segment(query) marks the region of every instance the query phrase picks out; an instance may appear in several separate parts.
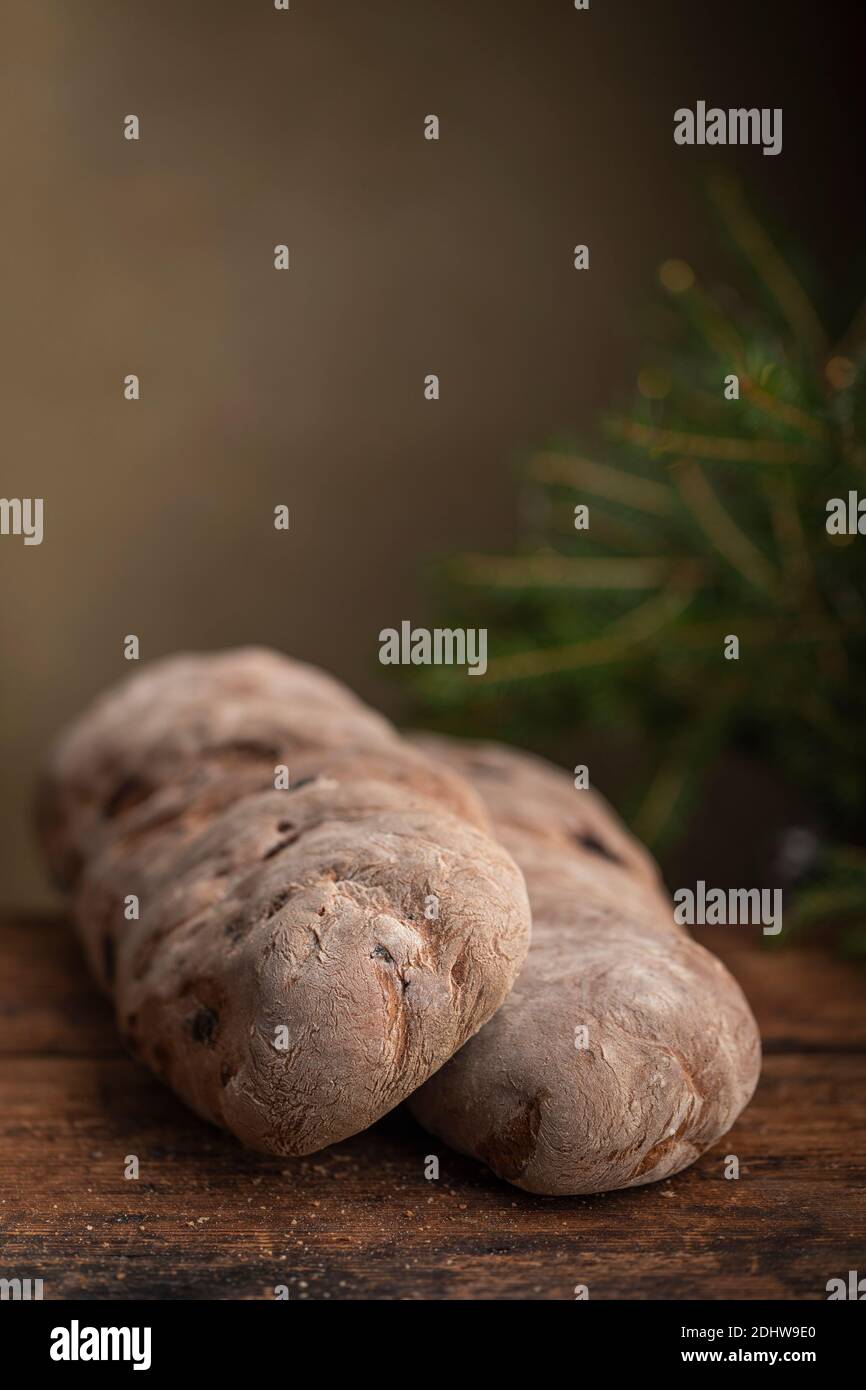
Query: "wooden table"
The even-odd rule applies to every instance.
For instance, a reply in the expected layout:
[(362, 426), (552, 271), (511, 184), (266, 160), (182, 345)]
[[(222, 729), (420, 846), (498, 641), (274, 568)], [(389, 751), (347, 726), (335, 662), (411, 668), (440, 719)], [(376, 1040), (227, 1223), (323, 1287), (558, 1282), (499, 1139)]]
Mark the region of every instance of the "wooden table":
[[(22, 917), (0, 924), (0, 1275), (44, 1278), (44, 1298), (261, 1299), (285, 1284), (292, 1299), (572, 1299), (576, 1284), (589, 1284), (591, 1298), (825, 1298), (826, 1281), (854, 1269), (866, 1276), (866, 991), (863, 974), (814, 948), (766, 949), (738, 927), (704, 935), (739, 977), (756, 1010), (765, 1041), (765, 1069), (756, 1097), (733, 1131), (688, 1171), (661, 1184), (593, 1198), (537, 1198), (522, 1194), (430, 1138), (404, 1112), (391, 1116), (371, 1131), (303, 1161), (253, 1156), (188, 1113), (158, 1082), (119, 1049), (108, 1008), (85, 974), (75, 940), (63, 920)], [(441, 1158), (440, 1180), (424, 1179), (424, 1158), (434, 1152)], [(740, 1157), (740, 1180), (722, 1176), (727, 1154)], [(139, 1180), (123, 1179), (128, 1154), (140, 1159)]]

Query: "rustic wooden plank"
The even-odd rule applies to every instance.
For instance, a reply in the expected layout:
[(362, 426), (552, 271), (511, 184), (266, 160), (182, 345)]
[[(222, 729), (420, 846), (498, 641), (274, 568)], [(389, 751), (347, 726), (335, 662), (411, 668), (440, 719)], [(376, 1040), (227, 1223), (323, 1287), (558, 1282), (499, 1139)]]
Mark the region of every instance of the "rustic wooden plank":
[(756, 927), (697, 928), (694, 935), (725, 962), (745, 991), (759, 1023), (765, 1051), (816, 1048), (866, 1049), (866, 970), (837, 956), (820, 946), (784, 943), (780, 938), (764, 938)]
[[(857, 1180), (851, 1145), (862, 1144), (862, 1115), (838, 1113), (836, 1092), (863, 1086), (862, 1069), (823, 1078), (819, 1069), (804, 1077), (787, 1058), (773, 1058), (748, 1127), (744, 1120), (727, 1142), (674, 1182), (609, 1197), (569, 1201), (533, 1199), (496, 1183), (476, 1165), (445, 1153), (440, 1184), (426, 1184), (421, 1176), (423, 1157), (436, 1147), (407, 1120), (394, 1121), (312, 1160), (277, 1163), (241, 1153), (230, 1140), (211, 1135), (132, 1066), (100, 1060), (93, 1068), (74, 1058), (51, 1067), (43, 1059), (24, 1066), (0, 1135), (5, 1260), (16, 1269), (32, 1261), (52, 1296), (152, 1296), (184, 1289), (188, 1296), (254, 1297), (284, 1280), (297, 1296), (386, 1297), (396, 1289), (415, 1297), (570, 1296), (564, 1279), (589, 1281), (595, 1297), (815, 1296), (840, 1260), (855, 1268), (862, 1251), (863, 1201), (850, 1206), (843, 1190)], [(809, 1124), (783, 1123), (776, 1098), (793, 1084), (804, 1088)], [(729, 1151), (740, 1154), (744, 1173), (737, 1184), (721, 1178), (722, 1159)], [(126, 1152), (139, 1154), (143, 1176), (133, 1185), (120, 1177)]]
[[(252, 1155), (193, 1116), (146, 1071), (118, 1051), (108, 1006), (94, 991), (60, 922), (18, 923), (0, 932), (0, 975), (5, 1003), (0, 1023), (0, 1238), (3, 1270), (45, 1279), (45, 1297), (262, 1298), (285, 1282), (293, 1298), (572, 1298), (575, 1284), (589, 1283), (592, 1298), (822, 1298), (828, 1278), (866, 1266), (863, 1158), (866, 1147), (866, 1055), (862, 1050), (862, 980), (836, 961), (792, 959), (730, 942), (771, 1044), (757, 1096), (731, 1134), (689, 1170), (666, 1183), (589, 1199), (533, 1198), (497, 1181), (483, 1167), (436, 1144), (404, 1112), (320, 1155), (295, 1162)], [(440, 1181), (424, 1180), (424, 1158), (434, 1152), (441, 1158)], [(141, 1177), (125, 1182), (122, 1164), (129, 1153), (140, 1157)], [(740, 1158), (739, 1181), (722, 1176), (727, 1153)]]
[[(864, 1058), (771, 1056), (755, 1102), (728, 1138), (677, 1179), (629, 1192), (576, 1200), (529, 1197), (495, 1180), (479, 1165), (442, 1149), (403, 1114), (312, 1159), (290, 1161), (250, 1155), (191, 1116), (136, 1065), (121, 1059), (22, 1059), (6, 1084), (0, 1142), (4, 1264), (44, 1279), (48, 1297), (261, 1297), (284, 1281), (295, 1297), (571, 1297), (575, 1282), (589, 1282), (593, 1297), (820, 1297), (828, 1278), (862, 1264), (866, 1209), (859, 1168), (866, 1135)], [(443, 1166), (438, 1183), (423, 1178), (424, 1157), (438, 1151)], [(123, 1159), (132, 1152), (141, 1160), (139, 1181), (123, 1180)], [(741, 1158), (741, 1179), (724, 1180), (724, 1158), (734, 1152)]]
[(103, 999), (89, 977), (75, 933), (68, 922), (61, 917), (21, 916), (0, 924), (0, 1055), (9, 1052), (39, 1054), (56, 1052), (90, 1054), (118, 1054), (121, 1050), (108, 1002)]

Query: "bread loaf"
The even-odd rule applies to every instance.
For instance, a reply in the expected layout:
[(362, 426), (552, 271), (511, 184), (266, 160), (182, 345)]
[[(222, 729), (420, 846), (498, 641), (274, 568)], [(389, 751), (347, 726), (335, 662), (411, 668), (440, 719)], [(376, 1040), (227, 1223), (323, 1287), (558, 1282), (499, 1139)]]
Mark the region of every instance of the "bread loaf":
[(682, 1170), (726, 1132), (752, 1095), (760, 1071), (760, 1044), (756, 1024), (740, 989), (721, 963), (678, 926), (654, 864), (593, 791), (575, 789), (568, 775), (531, 756), (500, 747), (421, 737), (416, 744), (472, 781), (489, 807), (497, 834), (524, 871), (533, 915), (533, 942), (519, 980), (494, 1019), (410, 1099), (410, 1109), (425, 1127), (455, 1148), (485, 1161), (499, 1176), (530, 1192), (546, 1194), (592, 1193), (652, 1182)]
[[(368, 1126), (422, 1083), (496, 1011), (519, 971), (529, 940), (529, 913), (524, 884), (509, 854), (491, 838), (483, 805), (458, 776), (402, 742), (390, 726), (328, 676), (270, 652), (252, 649), (217, 655), (187, 656), (156, 662), (98, 700), (61, 740), (50, 762), (40, 800), (40, 834), (54, 874), (72, 895), (74, 914), (93, 972), (113, 998), (119, 1027), (132, 1049), (199, 1113), (255, 1148), (286, 1155), (309, 1153)], [(288, 767), (288, 788), (278, 785), (282, 767)]]

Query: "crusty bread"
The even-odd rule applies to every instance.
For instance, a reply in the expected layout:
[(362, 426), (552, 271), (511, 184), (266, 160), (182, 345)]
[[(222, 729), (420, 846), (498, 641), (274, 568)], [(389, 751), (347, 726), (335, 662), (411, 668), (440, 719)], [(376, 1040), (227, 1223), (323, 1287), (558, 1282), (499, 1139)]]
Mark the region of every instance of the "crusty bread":
[(656, 1181), (683, 1169), (727, 1131), (754, 1091), (761, 1063), (757, 1026), (740, 989), (721, 963), (673, 922), (673, 910), (653, 862), (594, 792), (575, 789), (568, 775), (535, 757), (501, 747), (420, 736), (415, 744), (464, 775), (484, 797), (498, 834), (525, 874), (533, 915), (533, 938), (527, 961), (515, 987), (491, 1022), (410, 1099), (410, 1109), (425, 1127), (454, 1147), (485, 1161), (499, 1176), (531, 1192), (546, 1194), (593, 1193)]
[[(530, 918), (523, 879), (508, 853), (491, 837), (483, 805), (458, 775), (403, 743), (389, 725), (328, 676), (270, 652), (251, 649), (217, 655), (185, 656), (154, 663), (101, 698), (60, 741), (46, 775), (39, 816), (44, 847), (55, 874), (72, 892), (75, 917), (93, 972), (114, 998), (118, 1024), (131, 1047), (199, 1113), (255, 1148), (282, 1154), (307, 1154), (368, 1126), (422, 1083), (495, 1012), (515, 979), (526, 953)], [(289, 789), (275, 789), (275, 768), (289, 766)], [(141, 909), (127, 921), (133, 896)]]

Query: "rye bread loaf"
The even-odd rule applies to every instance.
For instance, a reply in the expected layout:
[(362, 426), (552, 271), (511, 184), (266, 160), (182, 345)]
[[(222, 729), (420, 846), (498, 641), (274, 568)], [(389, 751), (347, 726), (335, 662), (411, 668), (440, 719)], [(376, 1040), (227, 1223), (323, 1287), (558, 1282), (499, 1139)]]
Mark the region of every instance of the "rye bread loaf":
[[(286, 1155), (312, 1152), (368, 1126), (422, 1083), (496, 1011), (519, 971), (529, 940), (529, 913), (523, 881), (510, 856), (488, 833), (486, 811), (460, 777), (402, 742), (390, 725), (325, 674), (267, 651), (247, 649), (217, 655), (183, 656), (153, 663), (102, 697), (68, 730), (51, 759), (40, 798), (40, 830), (50, 866), (72, 895), (74, 917), (93, 971), (114, 1000), (118, 1026), (132, 1049), (199, 1113), (255, 1148)], [(275, 790), (275, 768), (289, 767), (289, 788)]]
[(761, 1062), (757, 1027), (740, 988), (718, 960), (674, 923), (672, 906), (653, 861), (594, 792), (575, 789), (567, 774), (532, 756), (501, 747), (420, 736), (416, 744), (472, 781), (487, 803), (497, 834), (524, 872), (533, 914), (533, 937), (527, 961), (514, 988), (492, 1021), (410, 1099), (410, 1108), (422, 1125), (458, 1150), (483, 1160), (501, 1177), (531, 1192), (545, 1194), (593, 1193), (657, 1181), (687, 1166), (727, 1131), (754, 1092)]

